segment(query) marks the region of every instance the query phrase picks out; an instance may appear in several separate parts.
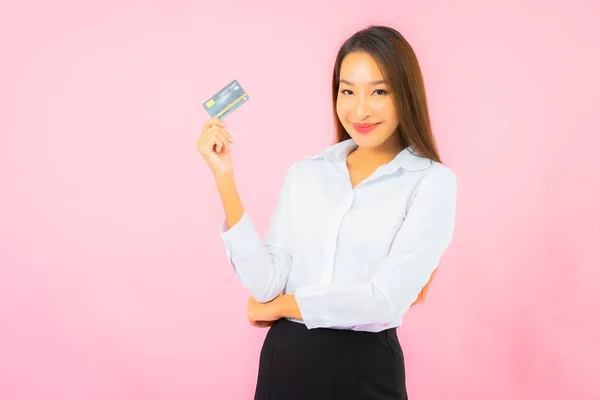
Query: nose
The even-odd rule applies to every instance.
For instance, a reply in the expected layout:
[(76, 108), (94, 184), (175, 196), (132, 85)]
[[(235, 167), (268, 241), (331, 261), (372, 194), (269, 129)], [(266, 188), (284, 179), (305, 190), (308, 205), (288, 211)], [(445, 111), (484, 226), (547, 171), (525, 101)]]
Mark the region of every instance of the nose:
[(370, 110), (367, 99), (366, 100), (364, 96), (357, 96), (357, 103), (355, 109), (355, 113), (357, 117), (362, 119), (369, 116), (371, 111)]

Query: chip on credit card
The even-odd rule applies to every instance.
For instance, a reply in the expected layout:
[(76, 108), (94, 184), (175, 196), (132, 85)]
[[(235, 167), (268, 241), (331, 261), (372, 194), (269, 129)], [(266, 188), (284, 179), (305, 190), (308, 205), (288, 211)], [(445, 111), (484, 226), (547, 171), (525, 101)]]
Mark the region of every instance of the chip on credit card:
[(202, 105), (212, 118), (224, 119), (226, 116), (239, 107), (249, 99), (247, 94), (237, 80), (234, 80), (227, 85), (208, 100)]

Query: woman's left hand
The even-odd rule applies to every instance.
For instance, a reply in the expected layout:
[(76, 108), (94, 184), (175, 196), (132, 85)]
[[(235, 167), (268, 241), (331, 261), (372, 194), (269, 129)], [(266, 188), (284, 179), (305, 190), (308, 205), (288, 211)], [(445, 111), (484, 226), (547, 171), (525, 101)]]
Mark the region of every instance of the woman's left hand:
[(257, 301), (251, 296), (248, 301), (247, 309), (248, 319), (250, 323), (254, 326), (259, 327), (266, 327), (271, 326), (272, 322), (279, 319), (280, 317), (277, 310), (275, 300), (265, 303), (261, 303)]

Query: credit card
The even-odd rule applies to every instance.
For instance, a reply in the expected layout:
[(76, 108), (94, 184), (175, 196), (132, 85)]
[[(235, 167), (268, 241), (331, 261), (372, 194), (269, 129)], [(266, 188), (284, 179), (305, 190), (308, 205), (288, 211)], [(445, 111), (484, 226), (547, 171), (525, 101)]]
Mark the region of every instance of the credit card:
[(203, 106), (210, 116), (214, 118), (224, 119), (226, 116), (246, 102), (249, 98), (247, 94), (237, 80), (234, 80), (218, 92), (203, 104)]

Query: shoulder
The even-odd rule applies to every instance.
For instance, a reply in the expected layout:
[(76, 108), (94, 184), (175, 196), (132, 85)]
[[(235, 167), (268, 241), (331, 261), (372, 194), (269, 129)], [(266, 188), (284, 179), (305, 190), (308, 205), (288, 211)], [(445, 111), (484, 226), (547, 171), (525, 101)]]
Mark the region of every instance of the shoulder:
[(444, 182), (451, 183), (457, 181), (457, 177), (454, 171), (449, 167), (443, 164), (439, 163), (435, 161), (431, 161), (431, 166), (424, 171), (424, 179), (433, 180), (439, 182)]
[(314, 174), (323, 171), (327, 164), (327, 160), (323, 157), (311, 157), (307, 156), (296, 160), (290, 164), (287, 170), (287, 175), (291, 178), (295, 178), (297, 179), (309, 176), (314, 176)]
[(299, 159), (289, 164), (285, 172), (284, 176), (284, 180), (286, 184), (291, 184), (298, 180), (303, 178), (311, 168), (314, 168), (314, 161), (307, 159)]
[(431, 161), (431, 165), (422, 171), (422, 174), (418, 185), (417, 192), (432, 195), (455, 195), (457, 190), (457, 177), (454, 171), (450, 167), (435, 161)]

